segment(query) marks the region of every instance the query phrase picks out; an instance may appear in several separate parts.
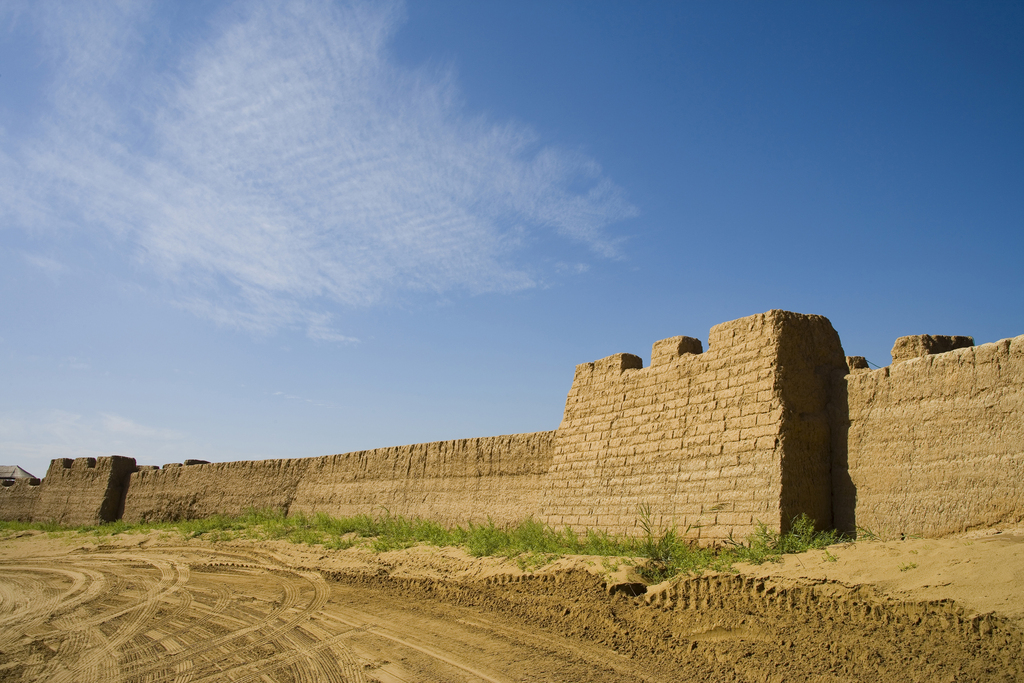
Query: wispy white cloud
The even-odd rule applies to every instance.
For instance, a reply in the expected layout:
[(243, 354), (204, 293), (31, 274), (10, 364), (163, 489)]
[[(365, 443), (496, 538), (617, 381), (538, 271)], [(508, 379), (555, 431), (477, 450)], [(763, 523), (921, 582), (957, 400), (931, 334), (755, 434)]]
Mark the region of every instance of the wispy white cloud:
[(277, 391), (270, 392), (270, 395), (288, 401), (293, 401), (305, 403), (315, 406), (329, 408), (337, 408), (338, 406), (330, 402), (314, 399), (292, 394), (279, 390)]
[(60, 275), (66, 270), (66, 266), (62, 263), (52, 258), (38, 254), (23, 252), (22, 255), (23, 259), (29, 264), (41, 271), (47, 276), (54, 281), (58, 280)]
[(105, 414), (100, 414), (102, 429), (109, 434), (165, 440), (178, 440), (185, 438), (183, 434), (174, 430), (149, 427), (138, 423), (128, 418), (115, 414)]
[(173, 283), (178, 305), (219, 323), (260, 332), (299, 326), (313, 339), (349, 342), (332, 320), (339, 306), (371, 306), (414, 291), (433, 294), (513, 291), (534, 286), (546, 276), (530, 264), (529, 249), (552, 234), (587, 247), (600, 258), (617, 254), (606, 226), (636, 212), (594, 160), (574, 152), (542, 146), (528, 127), (466, 114), (451, 72), (400, 67), (390, 56), (389, 44), (404, 15), (399, 4), (249, 1), (220, 14), (204, 38), (180, 36), (178, 52), (146, 43), (162, 20), (145, 5), (88, 4), (54, 5), (35, 15), (56, 75), (43, 134), (27, 141), (0, 140), (0, 193), (10, 223), (27, 227), (61, 223), (123, 241), (139, 264)]
[(75, 357), (67, 357), (60, 363), (60, 367), (75, 370), (90, 370), (92, 367), (91, 363), (85, 360)]
[(0, 414), (0, 450), (7, 464), (19, 464), (38, 476), (44, 476), (51, 458), (94, 457), (115, 454), (137, 457), (149, 462), (155, 457), (163, 457), (169, 461), (182, 459), (182, 450), (189, 451), (193, 446), (185, 442), (186, 435), (176, 430), (144, 425), (118, 414), (102, 414), (86, 415), (62, 410), (13, 412)]

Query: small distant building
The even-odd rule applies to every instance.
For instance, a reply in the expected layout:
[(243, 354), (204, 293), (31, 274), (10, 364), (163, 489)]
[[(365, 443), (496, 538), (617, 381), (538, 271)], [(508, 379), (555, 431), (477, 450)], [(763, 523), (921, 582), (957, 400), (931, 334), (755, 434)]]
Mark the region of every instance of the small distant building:
[(36, 479), (36, 477), (19, 466), (0, 466), (0, 484), (7, 485), (13, 484), (17, 479)]

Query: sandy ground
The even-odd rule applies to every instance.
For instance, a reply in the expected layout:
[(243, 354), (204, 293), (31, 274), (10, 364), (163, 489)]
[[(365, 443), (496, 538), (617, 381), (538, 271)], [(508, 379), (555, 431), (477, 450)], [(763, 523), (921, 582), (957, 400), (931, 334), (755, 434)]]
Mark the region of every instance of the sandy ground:
[(869, 584), (893, 598), (905, 601), (932, 601), (953, 600), (970, 613), (994, 613), (1017, 620), (1024, 619), (1024, 528), (1005, 531), (990, 530), (971, 533), (956, 539), (921, 539), (862, 542), (832, 546), (827, 552), (817, 551), (784, 557), (783, 563), (740, 568), (752, 575), (840, 582), (848, 586)]
[(468, 557), (462, 550), (421, 547), (376, 555), (360, 547), (338, 552), (281, 542), (202, 542), (159, 533), (102, 538), (25, 532), (0, 541), (0, 681), (63, 681), (81, 683), (128, 681), (368, 681), (719, 681), (1024, 680), (1024, 532), (980, 532), (958, 539), (857, 542), (788, 557), (781, 563), (739, 568), (738, 573), (682, 577), (649, 587), (640, 585), (627, 564), (598, 558), (564, 557), (531, 573), (504, 559)]

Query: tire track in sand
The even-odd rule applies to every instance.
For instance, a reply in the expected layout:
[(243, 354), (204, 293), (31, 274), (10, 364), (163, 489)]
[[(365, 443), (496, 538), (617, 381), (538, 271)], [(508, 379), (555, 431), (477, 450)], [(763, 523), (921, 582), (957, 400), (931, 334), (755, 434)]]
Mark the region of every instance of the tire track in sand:
[[(176, 566), (161, 560), (150, 561), (161, 573), (160, 579), (141, 596), (133, 600), (130, 605), (110, 613), (105, 611), (94, 616), (78, 619), (65, 630), (65, 635), (85, 630), (90, 636), (88, 650), (80, 657), (73, 671), (44, 671), (45, 679), (57, 683), (76, 683), (80, 681), (121, 680), (119, 662), (121, 658), (120, 646), (135, 636), (144, 622), (152, 617), (162, 595), (172, 593), (188, 580), (188, 567)], [(117, 623), (116, 629), (110, 636), (104, 635), (102, 627)], [(123, 558), (140, 561), (138, 557), (130, 557)], [(95, 563), (90, 557), (90, 564)]]
[[(218, 660), (215, 652), (231, 650), (228, 645), (239, 640), (246, 651), (254, 654), (244, 662), (227, 668), (218, 665), (216, 676), (225, 676), (226, 672), (249, 668), (264, 672), (268, 666), (275, 669), (290, 664), (297, 667), (295, 672), (299, 680), (320, 681), (362, 680), (352, 656), (343, 650), (331, 659), (322, 651), (329, 646), (339, 647), (339, 643), (315, 644), (297, 640), (289, 635), (296, 627), (324, 605), (329, 597), (330, 589), (319, 574), (312, 572), (299, 572), (262, 565), (247, 565), (243, 567), (224, 567), (235, 572), (246, 571), (274, 579), (284, 593), (284, 599), (267, 615), (249, 615), (256, 620), (243, 627), (232, 629), (225, 635), (208, 639), (191, 647), (160, 658), (159, 662), (126, 666), (124, 673), (131, 678), (150, 675), (162, 669), (199, 657), (207, 660), (207, 668)], [(348, 677), (338, 677), (336, 663), (339, 655), (350, 664)], [(313, 595), (306, 604), (300, 604), (300, 588), (312, 587)], [(287, 651), (287, 656), (279, 655), (261, 656), (260, 651), (264, 646), (276, 651)], [(316, 671), (307, 671), (305, 660), (311, 658), (316, 664)], [(194, 669), (195, 680), (207, 680), (198, 669)], [(224, 613), (217, 613), (219, 617), (231, 616)]]

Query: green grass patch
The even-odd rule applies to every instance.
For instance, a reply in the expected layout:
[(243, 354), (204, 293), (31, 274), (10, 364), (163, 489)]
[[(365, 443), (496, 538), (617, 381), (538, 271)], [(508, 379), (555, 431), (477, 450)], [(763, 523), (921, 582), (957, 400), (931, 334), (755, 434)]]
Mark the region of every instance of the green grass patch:
[(64, 528), (54, 522), (31, 522), (9, 521), (0, 521), (0, 533), (6, 536), (26, 531), (32, 531), (55, 532), (64, 531)]
[(779, 561), (782, 555), (800, 553), (810, 550), (823, 549), (845, 539), (836, 530), (816, 531), (814, 521), (802, 513), (792, 521), (789, 532), (780, 533), (770, 530), (765, 524), (759, 524), (754, 533), (749, 536), (745, 543), (734, 543), (732, 551), (736, 554), (738, 561), (760, 564), (767, 561)]
[(760, 563), (780, 560), (783, 555), (824, 548), (844, 539), (835, 531), (816, 531), (813, 521), (803, 514), (792, 521), (789, 532), (778, 533), (761, 524), (742, 542), (731, 540), (719, 547), (700, 547), (687, 537), (690, 527), (681, 532), (675, 527), (655, 528), (649, 506), (641, 506), (638, 511), (639, 537), (621, 536), (591, 529), (580, 532), (567, 528), (557, 529), (531, 518), (514, 525), (499, 525), (492, 521), (449, 527), (421, 518), (408, 518), (385, 510), (376, 516), (366, 514), (337, 518), (324, 513), (287, 515), (281, 510), (250, 510), (240, 515), (214, 515), (206, 518), (168, 522), (131, 524), (121, 521), (90, 527), (64, 528), (52, 523), (0, 522), (0, 534), (6, 536), (26, 530), (82, 534), (100, 537), (159, 530), (218, 543), (235, 539), (282, 540), (334, 549), (365, 545), (377, 553), (407, 548), (418, 544), (463, 547), (475, 557), (498, 556), (514, 560), (523, 571), (532, 571), (564, 555), (587, 555), (619, 559), (615, 562), (603, 561), (608, 566), (631, 562), (648, 582), (657, 582), (681, 573), (694, 573), (706, 570), (730, 571), (736, 562)]

